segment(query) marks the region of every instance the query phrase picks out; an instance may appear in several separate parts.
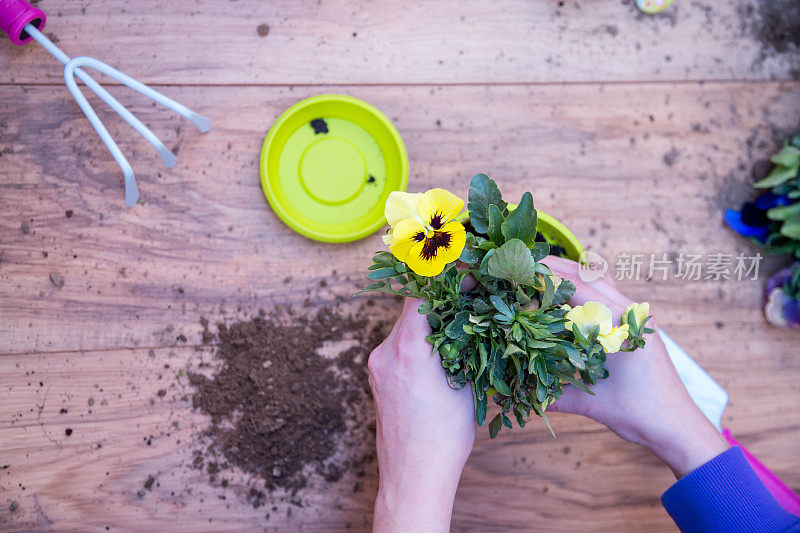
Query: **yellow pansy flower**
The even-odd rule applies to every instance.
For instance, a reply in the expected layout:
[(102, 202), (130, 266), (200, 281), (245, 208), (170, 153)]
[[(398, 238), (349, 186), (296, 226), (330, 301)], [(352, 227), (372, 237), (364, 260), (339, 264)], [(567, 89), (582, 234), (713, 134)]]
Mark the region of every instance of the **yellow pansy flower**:
[(628, 317), (629, 311), (633, 310), (635, 322), (637, 328), (641, 327), (642, 322), (650, 315), (650, 305), (647, 301), (642, 303), (633, 303), (626, 308), (621, 318), (621, 324), (628, 324)]
[(415, 194), (396, 191), (390, 193), (385, 206), (385, 216), (391, 227), (390, 231), (383, 239), (394, 256), (407, 264), (409, 268), (417, 274), (430, 277), (440, 274), (447, 264), (458, 259), (464, 247), (466, 239), (466, 231), (463, 225), (455, 219), (463, 207), (464, 201), (444, 189), (436, 188), (420, 194)]
[(625, 324), (618, 327), (613, 327), (612, 315), (609, 308), (599, 302), (590, 301), (583, 305), (570, 308), (566, 316), (567, 322), (564, 326), (571, 331), (573, 323), (583, 335), (587, 337), (595, 325), (599, 327), (598, 340), (606, 353), (613, 353), (619, 351), (623, 342), (628, 338), (629, 326)]

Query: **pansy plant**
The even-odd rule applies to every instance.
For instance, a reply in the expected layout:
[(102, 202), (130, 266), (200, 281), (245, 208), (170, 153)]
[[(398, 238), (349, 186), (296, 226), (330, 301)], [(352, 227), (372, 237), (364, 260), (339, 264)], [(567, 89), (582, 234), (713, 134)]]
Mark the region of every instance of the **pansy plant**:
[[(471, 387), (477, 424), (484, 425), (490, 398), (500, 409), (488, 424), (491, 437), (495, 437), (502, 426), (512, 428), (512, 416), (522, 428), (532, 413), (541, 416), (552, 433), (545, 411), (560, 396), (566, 383), (592, 394), (589, 386), (609, 376), (604, 364), (609, 354), (643, 348), (648, 329), (649, 304), (632, 304), (615, 327), (610, 309), (597, 301), (574, 307), (566, 305), (576, 289), (572, 282), (554, 275), (542, 260), (551, 253), (551, 246), (537, 233), (537, 215), (531, 193), (526, 192), (514, 210), (503, 199), (495, 181), (480, 173), (470, 181), (468, 219), (461, 212), (464, 202), (448, 191), (434, 189), (421, 194), (393, 192), (386, 202), (386, 217), (391, 227), (384, 239), (390, 250), (375, 253), (367, 277), (374, 281), (360, 292), (376, 291), (423, 299), (419, 312), (426, 316), (432, 332), (427, 338), (441, 360), (449, 385), (455, 388)], [(473, 289), (462, 292), (462, 280), (471, 275), (477, 283)]]
[[(725, 210), (724, 220), (734, 231), (750, 239), (770, 254), (788, 255), (794, 259), (794, 264), (775, 273), (767, 283), (765, 313), (768, 322), (780, 328), (800, 329), (800, 133), (784, 141), (782, 148), (770, 158), (766, 165), (766, 175), (754, 183), (753, 187), (763, 191), (753, 202), (747, 202), (738, 210)], [(757, 164), (756, 168), (765, 168)]]

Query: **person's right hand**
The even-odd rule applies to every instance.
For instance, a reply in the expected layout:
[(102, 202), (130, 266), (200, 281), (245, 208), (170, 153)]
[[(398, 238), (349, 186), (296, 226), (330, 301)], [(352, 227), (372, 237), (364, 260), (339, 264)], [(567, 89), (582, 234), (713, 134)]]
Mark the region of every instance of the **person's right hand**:
[[(647, 447), (669, 465), (679, 479), (724, 451), (729, 447), (728, 443), (693, 402), (679, 378), (659, 334), (646, 335), (646, 347), (632, 352), (620, 352), (608, 355), (606, 366), (609, 372), (609, 379), (601, 380), (591, 388), (595, 397), (573, 387), (565, 386), (561, 397), (549, 407), (553, 411), (583, 415), (603, 424), (624, 439)], [(572, 281), (577, 289), (570, 303), (573, 307), (591, 301), (601, 302), (611, 310), (615, 324), (619, 323), (620, 316), (632, 301), (620, 293), (615, 287), (612, 280), (605, 278), (589, 283), (582, 282), (578, 275), (578, 264), (569, 260), (551, 256), (542, 261), (550, 267), (554, 274)], [(648, 323), (648, 327), (658, 330), (654, 316)]]

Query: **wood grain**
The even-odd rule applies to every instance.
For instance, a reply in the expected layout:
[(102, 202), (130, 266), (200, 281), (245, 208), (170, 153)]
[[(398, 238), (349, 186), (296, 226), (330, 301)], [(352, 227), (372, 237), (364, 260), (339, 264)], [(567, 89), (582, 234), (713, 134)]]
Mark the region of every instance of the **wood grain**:
[[(176, 373), (210, 359), (209, 349), (180, 348), (140, 349), (0, 357), (0, 432), (3, 436), (0, 464), (0, 525), (6, 531), (55, 530), (60, 531), (91, 530), (177, 531), (261, 529), (271, 531), (368, 531), (377, 483), (376, 465), (368, 465), (366, 477), (357, 478), (350, 471), (338, 482), (329, 485), (316, 479), (301, 495), (299, 505), (288, 503), (290, 496), (275, 492), (274, 503), (254, 510), (243, 496), (252, 481), (226, 470), (227, 489), (208, 481), (208, 475), (191, 467), (192, 451), (197, 447), (196, 436), (208, 421), (190, 408), (189, 389)], [(481, 430), (463, 476), (455, 506), (453, 529), (457, 531), (531, 530), (533, 524), (546, 524), (549, 531), (574, 531), (578, 529), (638, 531), (671, 530), (671, 522), (659, 503), (660, 494), (673, 482), (669, 471), (642, 448), (625, 443), (597, 424), (574, 416), (553, 414), (552, 419), (558, 438), (553, 439), (540, 423), (521, 431), (503, 432), (494, 442)], [(758, 377), (740, 374), (729, 389), (734, 400), (725, 421), (743, 442), (792, 486), (800, 486), (796, 457), (788, 451), (800, 425), (800, 413), (780, 406), (800, 394), (795, 371), (773, 375), (769, 388)], [(12, 515), (4, 509), (12, 500), (20, 506)], [(149, 475), (157, 480), (150, 490), (142, 488)]]
[[(186, 3), (157, 0), (112, 2), (41, 0), (37, 5), (48, 13), (48, 29), (68, 55), (92, 55), (147, 83), (186, 84), (235, 84), (490, 83), (745, 79), (786, 79), (798, 74), (800, 58), (793, 47), (779, 53), (758, 38), (763, 21), (755, 0), (696, 0), (677, 3), (665, 14), (653, 18), (639, 14), (632, 2), (586, 2), (546, 0), (445, 1), (380, 1), (331, 0), (316, 2), (240, 0), (235, 3), (205, 0)], [(35, 43), (19, 49), (6, 42), (0, 48), (0, 82), (63, 84), (62, 68)]]
[[(213, 131), (202, 136), (184, 121), (117, 86), (110, 89), (179, 155), (178, 167), (164, 170), (150, 147), (102, 105), (99, 113), (134, 165), (144, 204), (125, 209), (120, 172), (64, 88), (59, 65), (35, 44), (20, 48), (0, 44), (0, 371), (0, 529), (12, 531), (296, 531), (369, 531), (377, 479), (376, 464), (360, 479), (350, 472), (336, 484), (314, 480), (296, 505), (277, 492), (272, 506), (253, 509), (242, 495), (253, 481), (234, 473), (225, 489), (191, 466), (191, 453), (207, 420), (190, 407), (190, 391), (179, 373), (211, 358), (210, 347), (200, 346), (200, 317), (231, 319), (277, 305), (342, 304), (360, 286), (371, 252), (382, 246), (378, 234), (345, 246), (311, 242), (290, 231), (272, 212), (261, 193), (257, 163), (265, 132), (284, 109), (304, 97), (329, 92), (351, 94), (377, 105), (398, 126), (411, 160), (410, 191), (442, 186), (465, 196), (468, 177), (481, 170), (495, 177), (509, 198), (532, 189), (537, 207), (564, 220), (583, 243), (612, 261), (620, 254), (751, 254), (756, 251), (721, 225), (721, 210), (751, 197), (749, 167), (798, 126), (800, 54), (770, 50), (757, 38), (761, 18), (755, 1), (678, 1), (667, 16), (639, 16), (630, 2), (495, 1), (361, 2), (164, 1), (108, 2), (41, 0), (53, 36), (68, 54), (96, 55), (213, 119)], [(674, 531), (658, 497), (674, 479), (652, 456), (586, 419), (554, 414), (555, 440), (540, 424), (502, 434), (494, 442), (481, 430), (456, 497), (454, 531), (575, 530)], [(723, 424), (793, 488), (800, 489), (800, 463), (795, 454), (800, 395), (797, 335), (767, 327), (760, 313), (764, 280), (780, 264), (767, 260), (757, 281), (655, 279), (617, 282), (632, 298), (651, 301), (660, 323), (732, 396)], [(381, 300), (374, 317), (392, 319), (398, 310), (391, 300)], [(52, 272), (64, 277), (63, 288), (50, 282)], [(142, 486), (151, 474), (156, 480), (151, 491)]]
[[(74, 105), (55, 87), (3, 88), (1, 121), (4, 179), (0, 186), (0, 251), (0, 344), (6, 353), (162, 346), (175, 343), (181, 333), (197, 340), (200, 316), (240, 307), (251, 310), (279, 303), (348, 298), (361, 283), (371, 252), (381, 246), (378, 234), (349, 245), (316, 244), (292, 232), (270, 211), (261, 191), (257, 167), (259, 148), (269, 124), (291, 103), (327, 88), (169, 88), (167, 92), (213, 118), (215, 130), (204, 136), (168, 113), (136, 103), (133, 109), (179, 153), (178, 167), (163, 170), (149, 147), (118, 121), (109, 120), (135, 167), (144, 205), (124, 209), (119, 171)], [(343, 91), (370, 100), (395, 120), (410, 152), (413, 191), (441, 185), (465, 195), (469, 176), (483, 170), (498, 179), (509, 198), (532, 188), (538, 207), (563, 219), (582, 241), (611, 260), (619, 253), (745, 253), (750, 247), (721, 224), (721, 209), (749, 197), (747, 161), (773, 149), (771, 129), (788, 129), (798, 110), (800, 83), (722, 83), (693, 85), (526, 87), (347, 88)], [(696, 353), (704, 359), (707, 346), (748, 343), (756, 330), (789, 345), (792, 338), (766, 328), (758, 312), (763, 282), (711, 281), (685, 282), (672, 278), (623, 284), (634, 297), (652, 299), (661, 321), (686, 342), (698, 342)], [(728, 326), (715, 332), (717, 338), (692, 333), (694, 323), (710, 329), (720, 320)], [(65, 285), (57, 289), (48, 277), (55, 271), (63, 277)], [(716, 311), (721, 304), (726, 307), (726, 319)]]
[[(199, 341), (199, 316), (225, 317), (279, 303), (330, 302), (353, 293), (371, 251), (380, 245), (377, 235), (349, 245), (323, 245), (306, 240), (287, 229), (271, 212), (260, 191), (256, 162), (264, 131), (284, 108), (300, 98), (329, 89), (313, 87), (166, 88), (168, 93), (214, 118), (214, 130), (203, 137), (175, 118), (134, 99), (132, 109), (179, 151), (179, 166), (161, 171), (148, 147), (117, 123), (114, 132), (138, 170), (144, 205), (124, 208), (119, 173), (74, 105), (54, 87), (6, 87), (0, 90), (4, 181), (0, 186), (0, 325), (0, 366), (0, 430), (2, 434), (2, 499), (19, 502), (23, 510), (4, 525), (15, 529), (120, 529), (233, 530), (244, 528), (331, 530), (367, 530), (376, 483), (374, 466), (356, 495), (351, 478), (334, 485), (319, 484), (307, 492), (302, 508), (282, 506), (266, 520), (266, 511), (249, 508), (234, 488), (220, 492), (187, 465), (188, 442), (204, 422), (173, 387), (162, 401), (154, 392), (164, 384), (164, 363), (174, 370), (189, 362)], [(719, 223), (721, 208), (747, 197), (747, 162), (771, 150), (774, 132), (789, 128), (798, 110), (800, 83), (707, 83), (587, 86), (337, 88), (373, 102), (395, 120), (410, 150), (413, 191), (441, 185), (463, 193), (468, 176), (480, 169), (494, 175), (511, 198), (533, 188), (538, 206), (562, 218), (584, 242), (608, 258), (620, 252), (701, 253), (751, 251)], [(641, 449), (622, 442), (592, 422), (556, 415), (556, 441), (542, 427), (506, 434), (491, 444), (482, 432), (461, 484), (453, 521), (455, 530), (524, 529), (544, 521), (554, 531), (573, 531), (591, 521), (593, 530), (663, 530), (672, 527), (657, 498), (671, 482), (668, 471)], [(650, 299), (662, 325), (732, 394), (725, 423), (790, 485), (800, 487), (798, 461), (791, 452), (800, 416), (784, 407), (800, 401), (795, 335), (766, 327), (759, 311), (763, 282), (655, 280), (619, 283), (633, 297)], [(142, 482), (153, 473), (162, 485), (139, 499)], [(54, 287), (47, 276), (58, 271), (66, 280), (63, 289)], [(68, 440), (62, 434), (67, 424), (75, 431)], [(183, 332), (187, 346), (175, 340)]]

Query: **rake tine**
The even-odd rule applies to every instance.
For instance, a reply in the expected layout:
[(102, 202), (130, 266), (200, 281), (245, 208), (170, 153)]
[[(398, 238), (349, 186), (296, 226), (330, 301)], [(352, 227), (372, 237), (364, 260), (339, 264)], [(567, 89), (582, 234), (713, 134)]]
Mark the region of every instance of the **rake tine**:
[(125, 190), (125, 202), (128, 207), (133, 207), (138, 199), (139, 195), (135, 180), (133, 169), (104, 125), (78, 86), (75, 80), (75, 69), (80, 65), (74, 60), (70, 60), (65, 67), (64, 72), (65, 83), (73, 97), (108, 149), (112, 156), (123, 171)]

